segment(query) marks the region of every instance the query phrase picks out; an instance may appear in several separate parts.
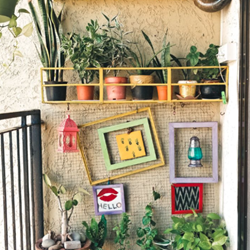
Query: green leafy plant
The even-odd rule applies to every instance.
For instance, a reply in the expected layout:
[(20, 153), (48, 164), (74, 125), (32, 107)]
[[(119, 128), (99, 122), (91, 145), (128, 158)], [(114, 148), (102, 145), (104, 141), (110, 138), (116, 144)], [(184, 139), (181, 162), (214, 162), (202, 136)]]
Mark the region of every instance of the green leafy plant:
[(119, 249), (117, 250), (123, 250), (130, 249), (130, 244), (129, 240), (126, 239), (130, 236), (128, 232), (129, 230), (129, 226), (131, 223), (129, 216), (127, 213), (123, 213), (122, 216), (122, 218), (119, 224), (115, 227), (112, 229), (116, 232), (116, 236), (114, 242), (119, 245)]
[[(219, 46), (213, 45), (215, 44), (210, 44), (205, 54), (200, 53), (199, 66), (218, 66), (220, 65), (217, 58)], [(199, 70), (199, 76), (201, 80), (208, 79), (217, 79), (220, 75), (220, 69), (218, 68), (207, 68), (205, 69)]]
[(86, 221), (84, 221), (81, 223), (85, 226), (86, 230), (86, 235), (88, 239), (92, 242), (91, 245), (91, 249), (94, 250), (101, 250), (104, 244), (107, 234), (107, 224), (106, 219), (104, 215), (103, 214), (100, 221), (98, 224), (94, 217), (91, 219), (91, 223), (89, 226)]
[[(102, 13), (106, 20), (106, 24), (102, 25), (101, 29), (108, 34), (107, 35), (106, 47), (103, 48), (107, 51), (109, 60), (106, 66), (109, 67), (115, 68), (116, 67), (122, 67), (126, 65), (127, 65), (127, 61), (130, 56), (130, 49), (131, 41), (127, 38), (130, 33), (131, 35), (132, 31), (126, 31), (123, 29), (123, 25), (119, 22), (118, 18), (118, 14), (112, 18), (107, 17), (104, 13)], [(117, 76), (119, 72), (119, 70), (114, 70), (114, 75)]]
[[(143, 227), (139, 227), (137, 230), (137, 235), (139, 238), (136, 243), (139, 246), (144, 250), (155, 250), (160, 249), (155, 245), (154, 244), (154, 240), (156, 237), (158, 233), (157, 229), (155, 227), (156, 223), (153, 219), (153, 207), (152, 203), (151, 203), (147, 205), (145, 209), (145, 214), (142, 219), (142, 221)], [(156, 200), (160, 198), (160, 194), (153, 189), (153, 194), (154, 200)]]
[[(62, 242), (65, 242), (67, 237), (69, 225), (69, 222), (75, 208), (81, 200), (83, 194), (91, 195), (83, 188), (78, 188), (78, 190), (74, 192), (70, 199), (67, 200), (63, 207), (61, 200), (61, 195), (65, 195), (67, 192), (64, 186), (63, 185), (59, 185), (59, 187), (57, 187), (51, 184), (50, 178), (45, 174), (43, 174), (43, 178), (44, 182), (57, 198), (60, 212), (61, 212), (62, 224), (61, 237), (62, 235)], [(70, 212), (69, 216), (68, 214), (69, 210)]]
[(172, 228), (168, 229), (164, 232), (168, 234), (171, 233), (175, 235), (172, 245), (174, 249), (195, 250), (211, 249), (216, 250), (223, 250), (225, 246), (229, 244), (229, 239), (225, 224), (221, 219), (219, 215), (215, 213), (211, 213), (206, 216), (198, 215), (193, 209), (193, 214), (188, 214), (181, 218), (172, 216), (173, 223)]
[(94, 78), (96, 74), (97, 70), (86, 70), (86, 68), (90, 68), (95, 67), (97, 68), (102, 66), (103, 64), (108, 62), (108, 51), (104, 49), (108, 40), (106, 32), (99, 33), (100, 29), (98, 22), (92, 20), (88, 24), (86, 28), (87, 34), (82, 36), (78, 34), (73, 33), (68, 36), (63, 36), (62, 45), (62, 49), (73, 64), (74, 69), (77, 71), (82, 83), (90, 83)]
[[(200, 61), (199, 58), (200, 56), (200, 52), (198, 52), (196, 47), (191, 45), (189, 53), (187, 55), (185, 59), (184, 57), (185, 62), (185, 66), (187, 67), (191, 66), (195, 66), (199, 65)], [(189, 69), (181, 69), (183, 76), (184, 80), (191, 80), (193, 76), (193, 78), (197, 78), (197, 74), (198, 70), (196, 69), (191, 70)], [(179, 67), (183, 67), (183, 65), (180, 60), (182, 59), (177, 58), (173, 55), (171, 55), (172, 58), (176, 63)], [(193, 71), (193, 75), (192, 77), (192, 73)]]
[[(154, 67), (170, 67), (171, 65), (171, 61), (170, 46), (171, 48), (170, 42), (166, 43), (167, 33), (167, 31), (166, 31), (163, 38), (161, 53), (160, 60), (159, 60), (157, 56), (154, 57), (153, 59), (153, 63)], [(167, 75), (167, 70), (156, 70), (156, 73), (161, 83), (167, 83), (167, 79), (168, 73)], [(150, 46), (154, 55), (157, 55), (155, 52), (153, 45), (149, 37), (142, 31), (144, 37)]]
[[(29, 6), (31, 11), (37, 35), (40, 45), (40, 50), (36, 47), (37, 51), (43, 67), (63, 67), (65, 63), (65, 57), (63, 53), (60, 48), (61, 48), (61, 44), (62, 40), (61, 37), (61, 33), (62, 9), (57, 16), (53, 7), (53, 0), (38, 0), (38, 4), (40, 17), (40, 19), (37, 12), (32, 2), (33, 1), (28, 1)], [(63, 70), (46, 70), (47, 77), (47, 81), (63, 81)]]

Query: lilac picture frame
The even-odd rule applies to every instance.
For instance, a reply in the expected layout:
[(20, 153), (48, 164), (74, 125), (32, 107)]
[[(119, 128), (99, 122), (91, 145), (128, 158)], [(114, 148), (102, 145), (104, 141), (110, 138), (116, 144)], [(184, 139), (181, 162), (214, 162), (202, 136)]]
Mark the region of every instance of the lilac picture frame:
[[(94, 186), (92, 187), (94, 199), (95, 216), (96, 215), (107, 215), (120, 214), (125, 212), (126, 211), (124, 195), (124, 191), (123, 184), (115, 184), (111, 185), (100, 185)], [(109, 203), (112, 201), (101, 201), (97, 193), (101, 188), (101, 191), (100, 190), (99, 194), (104, 190), (106, 189), (108, 193), (110, 190), (114, 190), (118, 192), (117, 196), (118, 197), (114, 199), (114, 201), (118, 199), (118, 200), (121, 205), (119, 208), (118, 205), (116, 210), (116, 206), (113, 205), (115, 204), (113, 203)], [(115, 196), (114, 191), (111, 195)], [(111, 196), (105, 196), (106, 198)], [(118, 196), (120, 195), (121, 197)]]
[[(169, 155), (170, 177), (170, 183), (217, 183), (218, 181), (218, 123), (216, 122), (185, 122), (183, 123), (169, 123)], [(175, 140), (174, 131), (177, 128), (212, 128), (212, 177), (176, 177), (175, 174), (175, 143), (174, 145)]]

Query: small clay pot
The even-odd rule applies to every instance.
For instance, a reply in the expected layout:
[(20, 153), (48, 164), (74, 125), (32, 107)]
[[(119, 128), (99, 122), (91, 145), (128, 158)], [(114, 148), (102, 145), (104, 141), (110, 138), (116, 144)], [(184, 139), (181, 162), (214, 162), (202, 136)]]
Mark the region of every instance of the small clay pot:
[[(126, 87), (124, 86), (107, 86), (107, 94), (108, 100), (119, 100), (126, 99)], [(105, 78), (105, 83), (123, 83), (127, 83), (128, 81), (129, 80), (125, 77), (109, 77)]]
[(81, 86), (77, 86), (77, 94), (78, 100), (93, 100), (94, 96), (94, 86), (89, 86), (85, 84), (86, 85)]
[[(153, 86), (136, 86), (131, 88), (132, 96), (134, 100), (149, 100), (153, 98)], [(133, 84), (147, 84), (154, 83), (154, 77), (151, 75), (131, 75), (130, 78), (130, 83)]]

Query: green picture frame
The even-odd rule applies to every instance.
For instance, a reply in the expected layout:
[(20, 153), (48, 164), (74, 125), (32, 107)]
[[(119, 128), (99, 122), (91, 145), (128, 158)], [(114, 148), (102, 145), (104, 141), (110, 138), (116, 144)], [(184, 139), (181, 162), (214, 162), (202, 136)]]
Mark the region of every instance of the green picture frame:
[[(150, 128), (148, 118), (143, 118), (133, 121), (119, 124), (111, 126), (98, 129), (98, 134), (104, 158), (105, 165), (108, 171), (135, 165), (145, 163), (151, 161), (158, 159), (157, 158), (155, 151), (154, 145)], [(146, 137), (148, 148), (149, 154), (145, 156), (133, 159), (127, 160), (117, 163), (112, 164), (111, 162), (105, 137), (105, 134), (116, 131), (128, 128), (131, 128), (142, 125), (143, 125)]]

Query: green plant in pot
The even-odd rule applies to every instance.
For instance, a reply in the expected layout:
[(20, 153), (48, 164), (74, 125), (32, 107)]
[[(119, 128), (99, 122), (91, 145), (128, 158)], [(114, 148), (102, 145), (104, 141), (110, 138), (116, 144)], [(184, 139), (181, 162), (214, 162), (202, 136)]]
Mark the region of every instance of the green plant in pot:
[[(28, 2), (35, 26), (40, 48), (36, 48), (43, 67), (63, 67), (65, 63), (65, 57), (61, 49), (61, 33), (62, 9), (57, 16), (53, 7), (53, 0), (38, 0), (39, 13), (35, 8), (32, 1), (28, 1)], [(62, 101), (66, 99), (66, 86), (62, 86), (60, 87), (46, 87), (46, 93), (48, 101)], [(51, 69), (46, 71), (46, 80), (44, 83), (48, 85), (53, 84), (67, 84), (63, 80), (63, 70), (59, 69)]]
[(107, 35), (104, 33), (100, 33), (99, 25), (97, 21), (90, 20), (92, 21), (87, 25), (86, 30), (87, 34), (82, 35), (73, 33), (68, 36), (63, 36), (62, 45), (62, 49), (71, 61), (73, 65), (74, 69), (78, 74), (81, 81), (84, 86), (77, 86), (77, 94), (79, 100), (92, 100), (94, 96), (94, 86), (87, 86), (87, 84), (92, 82), (97, 74), (97, 70), (88, 70), (85, 68), (98, 68), (108, 62), (107, 50), (105, 50), (105, 44), (107, 40)]
[(91, 241), (91, 246), (87, 249), (96, 250), (101, 250), (104, 244), (107, 234), (107, 223), (106, 219), (104, 215), (102, 215), (100, 220), (98, 224), (95, 218), (91, 218), (91, 222), (89, 226), (86, 221), (81, 222), (86, 229), (86, 234), (87, 238)]
[[(154, 67), (170, 67), (171, 65), (171, 58), (170, 49), (171, 47), (170, 42), (166, 43), (167, 33), (167, 31), (166, 31), (164, 36), (162, 44), (162, 48), (160, 56), (160, 61), (156, 55), (153, 59), (153, 63)], [(167, 100), (168, 98), (168, 86), (157, 86), (158, 98), (160, 100)], [(160, 83), (164, 84), (168, 82), (168, 74), (167, 70), (163, 69), (164, 70), (157, 70), (155, 71), (160, 81)], [(156, 54), (152, 43), (149, 37), (143, 32), (144, 37), (150, 46), (154, 55)]]
[[(198, 97), (199, 96), (198, 94), (195, 98), (196, 90), (196, 86), (194, 85), (188, 85), (189, 83), (194, 84), (198, 82), (196, 81), (197, 75), (197, 69), (181, 69), (183, 79), (178, 81), (179, 84), (184, 84), (179, 86), (179, 94), (176, 94), (177, 98), (180, 99), (194, 99)], [(192, 66), (196, 66), (199, 64), (199, 60), (200, 52), (198, 52), (196, 47), (195, 46), (191, 46), (189, 52), (184, 60), (185, 60), (185, 66), (188, 67)], [(179, 67), (183, 67), (183, 66), (179, 58), (177, 58), (173, 55), (171, 55), (172, 59), (176, 62)]]
[[(149, 60), (148, 61), (145, 55), (140, 48), (138, 43), (135, 43), (135, 48), (137, 52), (134, 52), (131, 48), (130, 51), (130, 55), (131, 57), (129, 61), (132, 66), (138, 68), (143, 68), (145, 69), (137, 69), (135, 70), (136, 74), (132, 75), (130, 75), (130, 83), (133, 84), (150, 84), (154, 83), (154, 78), (153, 74), (155, 70), (150, 70), (144, 68), (150, 67), (153, 67), (153, 60), (162, 50), (163, 49), (155, 53), (153, 50), (153, 54)], [(131, 90), (132, 92), (132, 96), (134, 100), (148, 100), (153, 98), (153, 86), (133, 86)], [(145, 34), (146, 33), (142, 31), (143, 36), (147, 41), (146, 37), (149, 37)]]
[[(106, 45), (104, 49), (106, 49), (108, 53), (108, 62), (104, 67), (116, 68), (123, 67), (127, 65), (127, 61), (130, 56), (129, 49), (130, 43), (131, 43), (128, 39), (128, 35), (133, 32), (129, 32), (124, 31), (123, 26), (119, 21), (117, 15), (111, 19), (104, 14), (103, 15), (107, 22), (102, 26), (102, 30), (107, 33), (107, 40), (105, 44)], [(126, 99), (126, 86), (111, 86), (107, 88), (107, 96), (109, 100), (117, 100)], [(127, 77), (117, 76), (121, 72), (118, 70), (111, 70), (114, 76), (105, 78), (105, 83), (115, 84), (115, 83), (119, 84), (124, 84), (128, 82)]]
[[(221, 92), (225, 90), (225, 85), (214, 85), (211, 83), (217, 83), (222, 82), (222, 77), (221, 79), (222, 73), (220, 69), (221, 68), (206, 68), (198, 70), (198, 75), (202, 82), (212, 84), (210, 85), (205, 85), (205, 84), (200, 86), (201, 95), (203, 99), (217, 99), (221, 98)], [(215, 44), (210, 44), (205, 54), (200, 53), (199, 66), (220, 66), (220, 65), (217, 58), (219, 46), (213, 45)]]
[(166, 234), (170, 234), (170, 233), (174, 235), (174, 239), (172, 243), (173, 249), (194, 250), (209, 249), (218, 250), (222, 250), (229, 245), (229, 239), (225, 224), (221, 219), (219, 215), (215, 213), (211, 213), (206, 216), (198, 215), (193, 209), (193, 214), (188, 214), (183, 217), (172, 217), (173, 223), (172, 228), (168, 228), (165, 232)]

